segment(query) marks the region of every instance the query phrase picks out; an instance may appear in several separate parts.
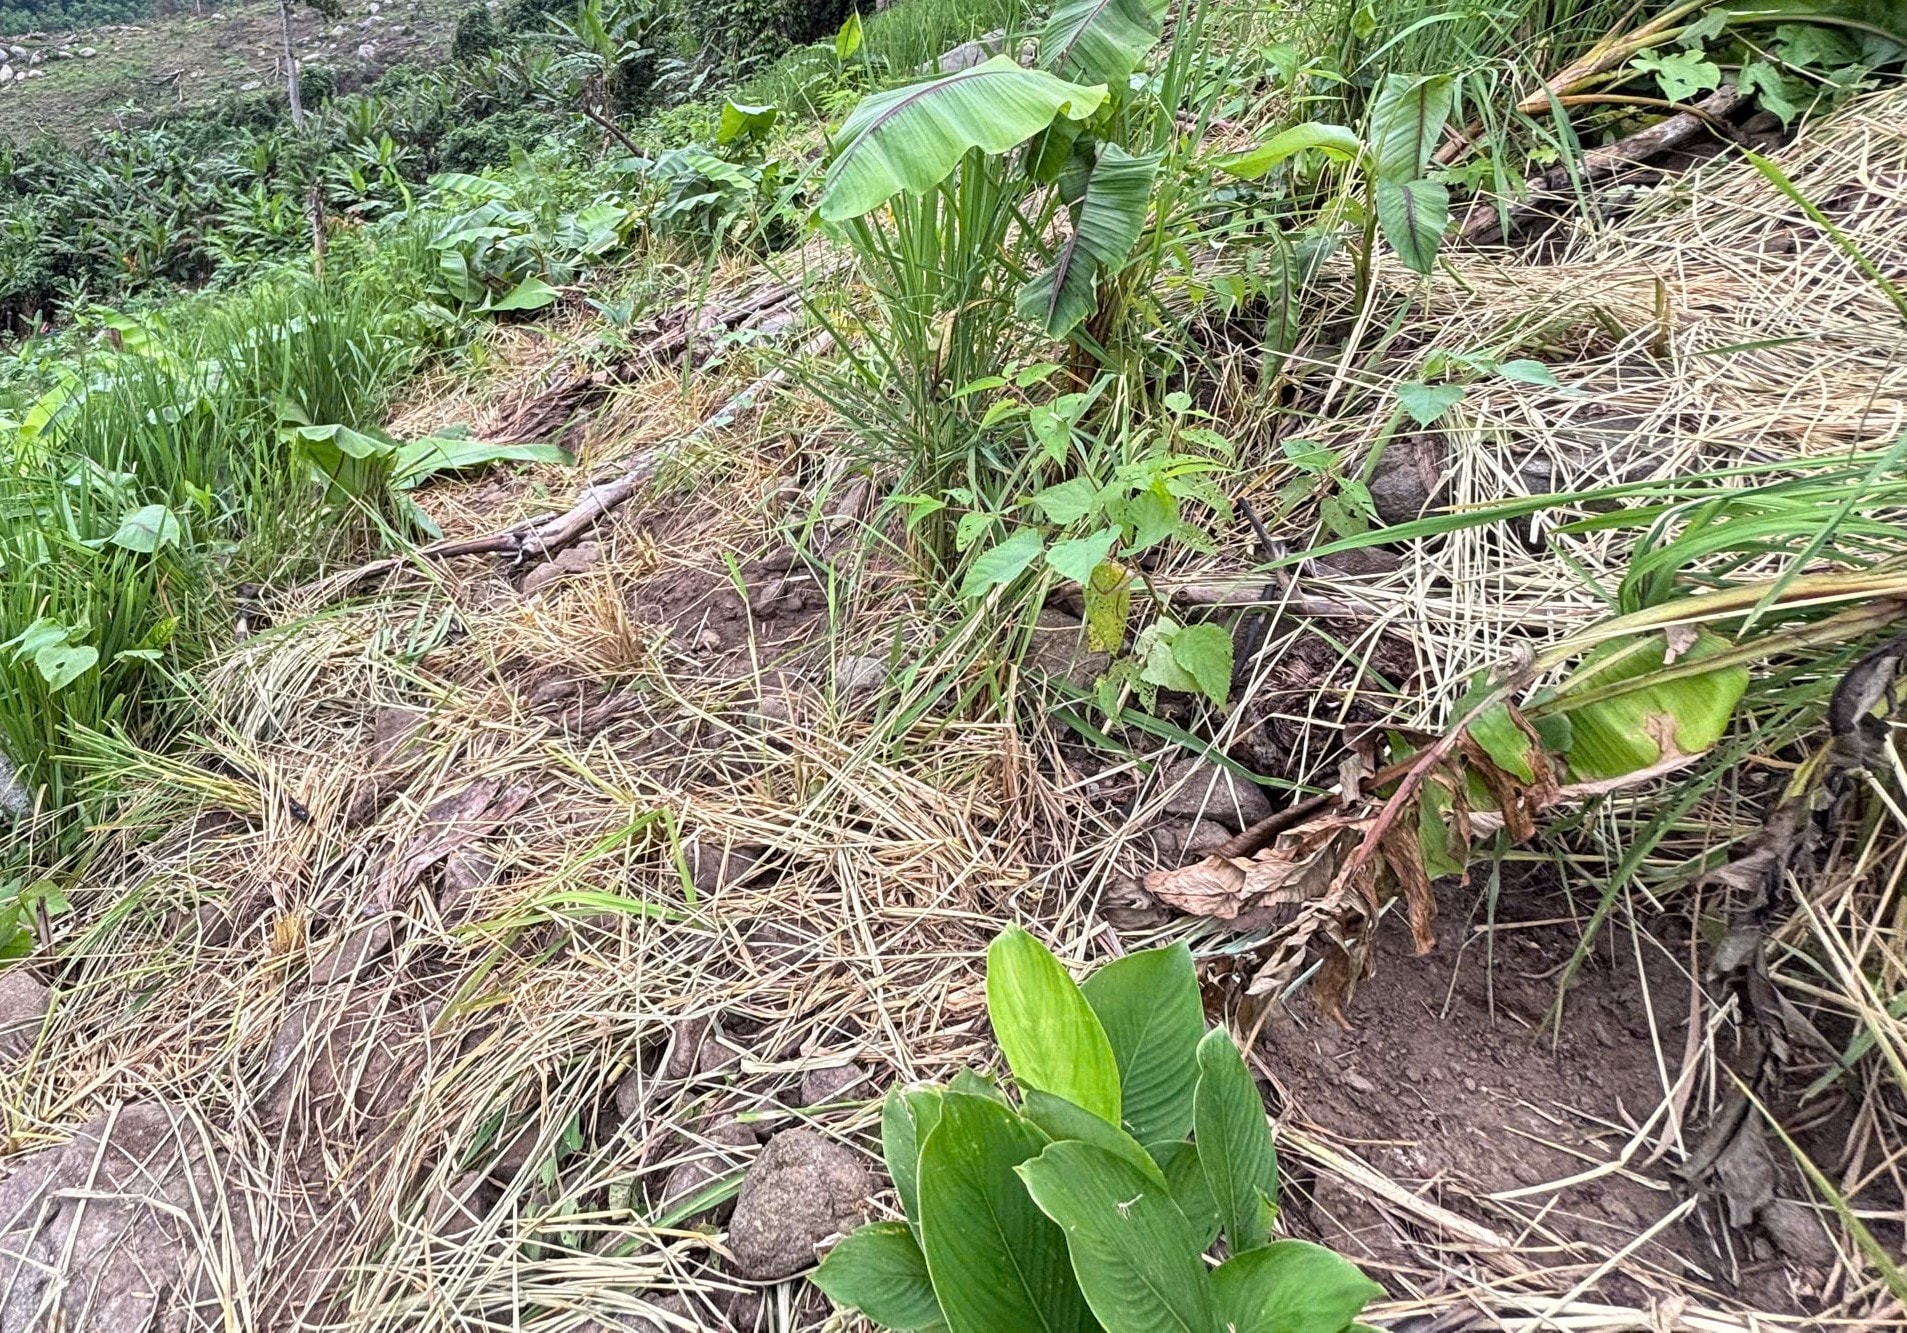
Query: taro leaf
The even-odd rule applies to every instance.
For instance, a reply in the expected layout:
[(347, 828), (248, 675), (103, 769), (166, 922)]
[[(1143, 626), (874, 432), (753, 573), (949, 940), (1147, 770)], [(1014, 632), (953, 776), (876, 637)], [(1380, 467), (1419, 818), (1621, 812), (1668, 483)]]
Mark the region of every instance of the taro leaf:
[(1160, 36), (1169, 0), (1059, 0), (1040, 38), (1040, 64), (1065, 78), (1122, 88)]
[(1044, 546), (1044, 538), (1036, 528), (1019, 528), (998, 544), (976, 557), (969, 568), (959, 594), (964, 600), (982, 596), (998, 585), (1010, 582), (1025, 570), (1041, 552)]
[(983, 63), (927, 82), (909, 85), (864, 99), (844, 123), (837, 139), (840, 146), (822, 186), (818, 208), (823, 219), (834, 222), (862, 216), (902, 191), (918, 195), (940, 184), (970, 150), (1005, 153), (1062, 116), (1083, 121), (1095, 112), (1107, 96), (1105, 87), (1082, 87), (1042, 70), (1026, 69), (1004, 54)]
[(1338, 161), (1355, 161), (1362, 155), (1362, 144), (1354, 132), (1345, 127), (1315, 122), (1307, 122), (1285, 130), (1258, 147), (1220, 158), (1217, 164), (1220, 169), (1242, 179), (1256, 180), (1293, 155), (1315, 148)]
[(1142, 232), (1149, 209), (1152, 183), (1161, 159), (1157, 156), (1134, 157), (1111, 143), (1103, 145), (1086, 183), (1072, 233), (1062, 243), (1051, 267), (1021, 288), (1015, 304), (1020, 315), (1038, 324), (1049, 337), (1063, 337), (1094, 312), (1097, 306), (1096, 285), (1099, 274), (1119, 270)]
[(1400, 404), (1419, 426), (1429, 427), (1465, 398), (1465, 391), (1462, 386), (1449, 384), (1431, 385), (1414, 381), (1406, 381), (1396, 385), (1395, 392)]
[(925, 1260), (914, 1235), (904, 1223), (876, 1222), (851, 1232), (826, 1255), (811, 1280), (839, 1306), (855, 1308), (880, 1327), (898, 1330), (927, 1329), (943, 1322)]
[(918, 1180), (921, 1144), (939, 1119), (942, 1091), (937, 1087), (905, 1089), (891, 1088), (883, 1103), (881, 1130), (883, 1157), (909, 1223), (918, 1232), (919, 1217)]
[(1047, 1146), (1045, 1134), (997, 1100), (950, 1090), (943, 1099), (941, 1118), (922, 1146), (920, 1179), (921, 1239), (928, 1268), (950, 1333), (998, 1333), (1002, 1330), (1035, 1330), (1041, 1333), (1084, 1333), (1095, 1326), (1069, 1266), (1065, 1236), (1037, 1207), (1013, 1169)]
[(556, 289), (540, 277), (532, 275), (524, 278), (509, 292), (490, 301), (486, 308), (491, 311), (527, 311), (541, 309), (553, 303), (559, 295)]
[(1022, 1114), (1054, 1141), (1075, 1140), (1092, 1144), (1128, 1162), (1161, 1187), (1168, 1184), (1163, 1172), (1138, 1141), (1121, 1129), (1067, 1100), (1035, 1088), (1025, 1090), (1022, 1101)]
[(1200, 1258), (1193, 1230), (1162, 1181), (1092, 1143), (1071, 1140), (1056, 1142), (1017, 1169), (1038, 1207), (1063, 1228), (1077, 1279), (1095, 1316), (1105, 1328), (1125, 1333), (1210, 1333), (1216, 1326), (1210, 1276)]
[(1369, 1301), (1383, 1295), (1383, 1289), (1347, 1260), (1320, 1246), (1297, 1240), (1283, 1240), (1230, 1258), (1211, 1275), (1220, 1318), (1232, 1333), (1344, 1333)]
[(437, 475), (488, 466), (500, 462), (546, 462), (569, 464), (574, 462), (573, 456), (558, 446), (546, 444), (493, 444), (465, 437), (430, 436), (399, 445), (396, 450), (393, 483), (398, 489), (410, 489)]
[(1441, 239), (1450, 222), (1450, 208), (1447, 188), (1440, 182), (1421, 179), (1401, 181), (1378, 179), (1375, 189), (1378, 219), (1385, 238), (1403, 263), (1414, 272), (1427, 275), (1432, 271)]
[[(1658, 764), (1706, 752), (1720, 739), (1749, 683), (1748, 670), (1738, 664), (1649, 684), (1664, 669), (1668, 639), (1653, 633), (1645, 641), (1614, 641), (1591, 653), (1550, 707), (1569, 716), (1572, 732), (1566, 756), (1571, 779), (1580, 782), (1615, 779)], [(1728, 641), (1704, 629), (1666, 670), (1681, 672), (1690, 664), (1728, 650)], [(1604, 696), (1573, 705), (1571, 695)], [(1620, 685), (1621, 693), (1605, 693)]]
[(1196, 1048), (1206, 1029), (1196, 973), (1189, 949), (1182, 944), (1134, 953), (1103, 966), (1086, 979), (1080, 988), (1104, 1028), (1120, 1071), (1122, 1116), (1127, 1130), (1142, 1143), (1183, 1138), (1192, 1129), (1194, 1092), (1198, 1076)]
[(1199, 1078), (1195, 1098), (1194, 1138), (1206, 1180), (1219, 1212), (1229, 1248), (1234, 1255), (1265, 1245), (1275, 1213), (1278, 1184), (1277, 1162), (1262, 1098), (1228, 1032), (1214, 1028), (1198, 1045)]
[(108, 541), (135, 553), (151, 554), (166, 546), (179, 544), (182, 526), (177, 516), (163, 504), (149, 504), (126, 516)]
[(1104, 562), (1118, 536), (1118, 529), (1108, 527), (1087, 536), (1056, 543), (1047, 550), (1046, 559), (1047, 565), (1062, 577), (1084, 585), (1089, 581), (1094, 570)]
[(1454, 102), (1454, 80), (1450, 75), (1422, 76), (1391, 74), (1385, 77), (1373, 102), (1368, 129), (1377, 180), (1401, 184), (1418, 180), (1429, 162)]
[(1195, 1241), (1201, 1252), (1210, 1248), (1220, 1233), (1220, 1218), (1194, 1144), (1181, 1140), (1149, 1144), (1148, 1153), (1164, 1173), (1174, 1199), (1192, 1227)]
[[(739, 104), (731, 100), (724, 100), (714, 141), (719, 145), (756, 141), (766, 137), (774, 127), (779, 115), (778, 108), (772, 104), (760, 105)], [(858, 44), (858, 15), (851, 15), (849, 22), (855, 24)]]
[(834, 48), (837, 61), (846, 62), (861, 48), (864, 38), (864, 31), (859, 11), (851, 12), (836, 34)]
[(986, 984), (988, 1013), (998, 1042), (1017, 1081), (1022, 1087), (1038, 1088), (1064, 1098), (1117, 1126), (1120, 1118), (1119, 1071), (1105, 1031), (1077, 985), (1055, 957), (1022, 928), (1010, 925), (995, 938), (988, 950)]
[(71, 645), (59, 643), (40, 648), (32, 657), (36, 667), (52, 693), (57, 693), (71, 684), (97, 664), (99, 657), (97, 649), (88, 645)]
[(1221, 707), (1229, 696), (1235, 646), (1230, 635), (1221, 625), (1206, 622), (1182, 627), (1171, 637), (1170, 648), (1173, 661), (1191, 677), (1200, 691)]
[(19, 635), (0, 646), (13, 652), (16, 661), (35, 656), (47, 647), (65, 644), (77, 631), (55, 617), (40, 617), (33, 622)]
[(1123, 645), (1129, 618), (1131, 595), (1131, 581), (1125, 566), (1108, 560), (1095, 568), (1085, 587), (1085, 619), (1089, 648), (1101, 652), (1116, 652)]

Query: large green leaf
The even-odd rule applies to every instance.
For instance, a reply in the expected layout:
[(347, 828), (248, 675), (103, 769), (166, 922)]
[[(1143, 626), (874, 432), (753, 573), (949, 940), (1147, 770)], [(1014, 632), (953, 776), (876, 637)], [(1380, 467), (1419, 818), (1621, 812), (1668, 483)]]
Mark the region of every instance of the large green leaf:
[(1375, 185), (1376, 206), (1380, 226), (1386, 240), (1408, 269), (1421, 274), (1431, 273), (1443, 234), (1451, 222), (1448, 189), (1440, 182), (1423, 179), (1396, 181), (1380, 178)]
[(136, 553), (153, 554), (163, 547), (178, 544), (182, 533), (180, 519), (163, 504), (148, 504), (126, 516), (109, 540), (115, 545)]
[(1201, 1252), (1209, 1248), (1219, 1236), (1221, 1222), (1195, 1146), (1184, 1139), (1147, 1145), (1148, 1153), (1164, 1174), (1173, 1197), (1193, 1229), (1195, 1239)]
[(1069, 1266), (1065, 1237), (1035, 1204), (1013, 1168), (1041, 1152), (1048, 1142), (1040, 1130), (993, 1098), (950, 1091), (943, 1097), (941, 1117), (922, 1147), (919, 1184), (922, 1248), (950, 1333), (1084, 1333), (1095, 1326)]
[(1231, 1257), (1212, 1274), (1220, 1317), (1233, 1333), (1345, 1333), (1368, 1302), (1383, 1294), (1383, 1289), (1349, 1262), (1325, 1248), (1302, 1241), (1286, 1240)]
[(1454, 104), (1454, 79), (1448, 75), (1423, 76), (1392, 74), (1385, 77), (1373, 102), (1367, 132), (1378, 180), (1402, 183), (1420, 178), (1429, 162)]
[(1213, 1028), (1198, 1046), (1199, 1079), (1195, 1097), (1194, 1142), (1232, 1254), (1239, 1254), (1266, 1244), (1275, 1210), (1278, 1182), (1276, 1157), (1261, 1096), (1228, 1032)]
[(1050, 952), (1023, 929), (1010, 925), (995, 938), (988, 951), (986, 986), (989, 1019), (1010, 1068), (1021, 1087), (1037, 1088), (1064, 1098), (1117, 1126), (1120, 1120), (1120, 1088), (1117, 1064), (1104, 1028), (1070, 975)]
[(1183, 1138), (1192, 1129), (1194, 1096), (1198, 1075), (1196, 1050), (1206, 1028), (1194, 963), (1188, 947), (1182, 944), (1135, 953), (1100, 967), (1080, 987), (1105, 1031), (1118, 1066), (1121, 1088), (1121, 1114), (1127, 1130), (1143, 1144)]
[(1062, 0), (1053, 11), (1040, 37), (1040, 64), (1068, 79), (1122, 88), (1161, 34), (1168, 0)]
[(1222, 157), (1217, 162), (1218, 168), (1242, 179), (1257, 180), (1283, 161), (1300, 152), (1316, 149), (1339, 161), (1355, 161), (1362, 155), (1363, 147), (1356, 134), (1346, 127), (1317, 122), (1307, 122), (1287, 129), (1258, 147)]
[(830, 1251), (812, 1276), (812, 1281), (838, 1305), (852, 1307), (883, 1328), (899, 1330), (927, 1329), (943, 1322), (924, 1256), (910, 1228), (904, 1223), (882, 1222), (866, 1225), (851, 1233)]
[(558, 446), (543, 444), (506, 445), (453, 436), (431, 436), (405, 443), (396, 448), (393, 483), (401, 489), (409, 489), (434, 476), (509, 461), (571, 463), (574, 457)]
[(1022, 1102), (1022, 1113), (1053, 1141), (1076, 1140), (1090, 1143), (1126, 1160), (1158, 1184), (1170, 1188), (1162, 1169), (1141, 1144), (1122, 1129), (1065, 1099), (1035, 1088), (1025, 1090)]
[(1100, 273), (1121, 268), (1143, 229), (1149, 208), (1152, 184), (1159, 165), (1158, 156), (1135, 157), (1110, 142), (1101, 146), (1086, 183), (1072, 231), (1061, 245), (1051, 268), (1022, 287), (1015, 305), (1021, 315), (1039, 324), (1048, 337), (1062, 337), (1094, 312), (1097, 305), (1095, 286)]
[(1211, 1282), (1190, 1225), (1165, 1187), (1125, 1160), (1087, 1142), (1070, 1140), (1056, 1142), (1017, 1169), (1037, 1205), (1063, 1229), (1075, 1274), (1095, 1317), (1108, 1329), (1124, 1333), (1209, 1333), (1217, 1327)]
[(943, 1090), (934, 1086), (905, 1089), (891, 1088), (884, 1100), (881, 1127), (883, 1157), (906, 1216), (917, 1234), (919, 1230), (918, 1176), (921, 1146), (939, 1120)]
[(824, 220), (839, 221), (862, 216), (902, 191), (918, 195), (939, 185), (969, 151), (1004, 153), (1063, 116), (1077, 121), (1089, 117), (1106, 98), (1105, 86), (1082, 87), (1042, 70), (1026, 69), (1002, 54), (975, 67), (864, 99), (844, 123), (836, 141), (840, 145), (822, 186), (818, 209)]
[[(1750, 683), (1746, 666), (1728, 666), (1651, 684), (1649, 679), (1664, 670), (1669, 648), (1664, 635), (1653, 634), (1643, 639), (1618, 641), (1595, 650), (1572, 676), (1566, 691), (1550, 706), (1570, 719), (1569, 742), (1565, 753), (1571, 779), (1578, 781), (1610, 780), (1680, 756), (1701, 754), (1716, 745)], [(1668, 669), (1681, 669), (1728, 649), (1728, 641), (1710, 632), (1700, 630)], [(1572, 706), (1571, 696), (1593, 694), (1604, 696)]]

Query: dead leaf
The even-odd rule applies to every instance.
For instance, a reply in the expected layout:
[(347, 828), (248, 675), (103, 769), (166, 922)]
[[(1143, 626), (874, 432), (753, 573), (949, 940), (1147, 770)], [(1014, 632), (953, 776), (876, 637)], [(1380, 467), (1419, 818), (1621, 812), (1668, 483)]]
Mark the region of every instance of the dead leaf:
[(500, 778), (485, 778), (427, 808), (419, 833), (388, 865), (366, 910), (373, 915), (390, 910), (428, 871), (455, 852), (487, 836), (526, 804), (534, 790), (527, 782), (506, 786)]
[(1143, 879), (1145, 889), (1161, 902), (1185, 912), (1221, 920), (1240, 930), (1261, 929), (1289, 919), (1296, 908), (1324, 897), (1337, 875), (1342, 857), (1368, 829), (1370, 820), (1329, 815), (1278, 835), (1272, 844), (1248, 858), (1227, 858), (1215, 855), (1178, 870), (1148, 872)]

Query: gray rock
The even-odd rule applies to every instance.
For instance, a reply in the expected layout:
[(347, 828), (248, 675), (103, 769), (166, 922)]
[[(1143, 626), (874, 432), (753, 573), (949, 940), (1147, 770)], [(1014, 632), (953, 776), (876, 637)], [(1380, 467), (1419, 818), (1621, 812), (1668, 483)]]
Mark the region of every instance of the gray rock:
[(678, 1020), (674, 1026), (672, 1044), (664, 1069), (666, 1078), (677, 1080), (716, 1073), (740, 1060), (740, 1054), (725, 1044), (719, 1022), (712, 1016), (696, 1016)]
[(594, 542), (583, 542), (562, 551), (553, 559), (533, 567), (522, 577), (519, 591), (525, 596), (529, 596), (562, 579), (589, 571), (598, 564), (601, 549)]
[[(717, 1124), (703, 1135), (707, 1142), (689, 1144), (686, 1156), (673, 1167), (665, 1179), (657, 1203), (663, 1209), (688, 1198), (741, 1165), (744, 1159), (741, 1150), (753, 1148), (757, 1142), (754, 1131), (741, 1121), (730, 1119)], [(711, 1208), (691, 1215), (701, 1217), (717, 1210)]]
[(737, 1275), (754, 1282), (785, 1279), (814, 1265), (817, 1247), (829, 1237), (849, 1231), (864, 1218), (874, 1182), (857, 1154), (811, 1131), (793, 1128), (775, 1135), (761, 1152), (745, 1179), (728, 1232), (728, 1245)]
[(238, 90), (241, 92), (250, 92), (257, 91), (262, 85), (261, 81), (257, 80), (249, 80), (240, 84)]
[(1110, 665), (1110, 654), (1093, 650), (1088, 646), (1083, 622), (1057, 609), (1048, 608), (1041, 611), (1031, 634), (1022, 666), (1030, 673), (1049, 678), (1064, 680), (1082, 690), (1089, 690)]
[(724, 844), (705, 840), (698, 836), (685, 844), (683, 849), (693, 885), (700, 894), (712, 896), (729, 887), (744, 882), (756, 872), (765, 850), (757, 844)]
[(888, 680), (888, 667), (885, 659), (871, 656), (857, 655), (845, 655), (836, 660), (834, 678), (837, 691), (846, 697), (871, 693), (880, 689)]
[(1391, 525), (1412, 521), (1422, 516), (1445, 488), (1446, 483), (1440, 472), (1434, 450), (1413, 438), (1395, 440), (1384, 452), (1368, 485), (1374, 508), (1384, 524)]
[(21, 780), (15, 767), (4, 753), (0, 753), (0, 819), (17, 818), (30, 814), (33, 807), (33, 799)]
[(958, 72), (981, 64), (1004, 49), (1005, 35), (1003, 30), (996, 30), (953, 48), (940, 56), (937, 62), (930, 61), (920, 69), (921, 74), (937, 72), (944, 74)]
[(1197, 819), (1174, 818), (1161, 821), (1146, 831), (1154, 859), (1163, 866), (1175, 866), (1193, 863), (1215, 853), (1232, 835), (1232, 831), (1213, 818)]
[(1827, 1267), (1835, 1262), (1836, 1251), (1815, 1211), (1793, 1200), (1775, 1198), (1762, 1207), (1757, 1220), (1778, 1251), (1794, 1261), (1816, 1267)]
[(51, 1005), (51, 991), (34, 976), (16, 963), (0, 973), (0, 1059), (11, 1061), (25, 1055), (36, 1042)]
[(93, 58), (97, 53), (95, 48), (90, 46), (86, 46), (77, 49), (75, 53), (79, 58)]
[(1164, 814), (1214, 820), (1237, 832), (1272, 814), (1271, 802), (1260, 787), (1209, 761), (1176, 762), (1163, 777), (1163, 782), (1177, 787), (1164, 806)]
[(799, 1105), (809, 1107), (841, 1099), (852, 1090), (858, 1090), (857, 1095), (871, 1096), (871, 1091), (866, 1086), (867, 1072), (857, 1064), (848, 1063), (841, 1065), (812, 1068), (803, 1071), (799, 1087)]
[(220, 1312), (245, 1308), (233, 1299), (250, 1281), (258, 1244), (248, 1222), (253, 1210), (225, 1181), (223, 1155), (208, 1151), (200, 1128), (181, 1111), (158, 1103), (142, 1103), (109, 1110), (82, 1127), (68, 1144), (18, 1160), (0, 1187), (0, 1330), (71, 1329), (99, 1333), (163, 1333), (224, 1325)]

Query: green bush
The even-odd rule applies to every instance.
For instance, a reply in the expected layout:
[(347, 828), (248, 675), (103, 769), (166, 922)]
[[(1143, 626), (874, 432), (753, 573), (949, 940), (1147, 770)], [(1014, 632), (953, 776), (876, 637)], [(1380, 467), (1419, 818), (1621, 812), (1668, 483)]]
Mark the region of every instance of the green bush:
[[(1018, 1328), (1108, 1328), (1124, 1333), (1345, 1333), (1380, 1288), (1339, 1255), (1302, 1241), (1272, 1241), (1278, 1168), (1261, 1096), (1227, 1032), (1206, 1028), (1193, 961), (1184, 945), (1133, 954), (1103, 967), (1080, 987), (1052, 955), (1019, 927), (1008, 927), (989, 948), (986, 987), (990, 1020), (1019, 1090), (1017, 1105), (985, 1077), (964, 1070), (947, 1085), (891, 1091), (882, 1114), (882, 1147), (906, 1220), (865, 1225), (833, 1248), (813, 1277), (825, 1293), (885, 1328), (969, 1333)], [(1214, 1268), (1204, 1258), (1223, 1233), (1227, 1257)]]
[(463, 12), (457, 20), (451, 51), (454, 60), (464, 61), (480, 58), (501, 45), (502, 35), (487, 6), (480, 3)]
[(857, 7), (853, 0), (702, 0), (685, 6), (683, 17), (698, 49), (711, 61), (733, 68), (750, 68), (774, 59), (790, 48), (831, 36)]

